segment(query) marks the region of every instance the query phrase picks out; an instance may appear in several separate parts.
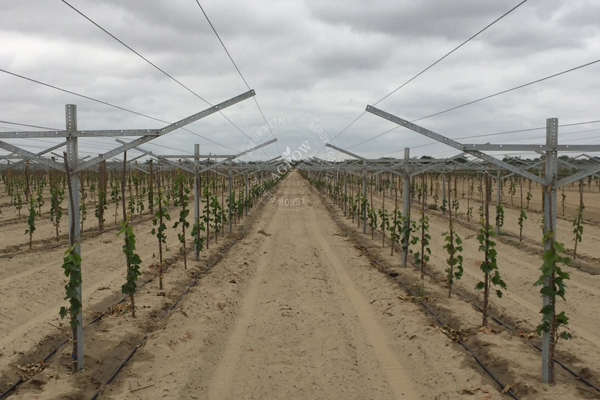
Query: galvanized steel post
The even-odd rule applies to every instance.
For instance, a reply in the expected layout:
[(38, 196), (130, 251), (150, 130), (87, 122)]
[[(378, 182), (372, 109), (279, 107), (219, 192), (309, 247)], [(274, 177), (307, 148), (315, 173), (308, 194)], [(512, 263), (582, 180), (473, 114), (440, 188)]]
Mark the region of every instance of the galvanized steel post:
[[(69, 196), (68, 213), (70, 221), (73, 225), (69, 231), (69, 243), (74, 246), (74, 251), (81, 257), (80, 234), (80, 206), (79, 202), (80, 184), (79, 174), (71, 172), (78, 166), (78, 139), (76, 135), (77, 127), (77, 110), (76, 105), (70, 104), (66, 106), (66, 131), (73, 135), (66, 138), (67, 158), (71, 175), (72, 202)], [(75, 370), (78, 371), (83, 368), (83, 315), (82, 290), (81, 285), (76, 290), (78, 299), (81, 305), (79, 313), (77, 317), (78, 325), (74, 330), (73, 345), (73, 360), (75, 363)]]
[[(404, 226), (404, 232), (406, 233), (410, 228), (411, 224), (410, 215), (410, 203), (411, 199), (410, 186), (410, 174), (408, 170), (408, 165), (410, 158), (410, 151), (409, 147), (404, 149), (405, 171), (405, 175), (403, 179), (403, 204)], [(405, 267), (407, 266), (408, 254), (409, 239), (409, 235), (404, 234), (402, 240), (401, 265)]]
[[(199, 227), (200, 225), (199, 221), (200, 217), (200, 210), (201, 184), (199, 172), (199, 157), (200, 153), (199, 144), (195, 144), (194, 161), (194, 169), (195, 173), (194, 182), (194, 222), (197, 228), (197, 236), (200, 237), (200, 231)], [(198, 246), (195, 241), (195, 260), (199, 262), (199, 254), (200, 250)]]
[[(550, 250), (556, 238), (556, 203), (557, 191), (556, 187), (558, 163), (557, 150), (546, 151), (545, 170), (545, 176), (546, 184), (544, 192), (544, 237), (547, 232), (552, 232), (553, 236), (552, 240), (544, 240), (544, 251)], [(551, 336), (550, 331), (542, 331), (542, 382), (549, 383), (553, 374), (553, 360), (550, 359)], [(558, 118), (548, 118), (546, 128), (546, 144), (550, 146), (554, 146), (558, 144)], [(543, 305), (544, 307), (550, 304), (551, 300), (549, 296), (543, 294)], [(551, 285), (550, 278), (545, 278), (543, 283), (544, 289)]]

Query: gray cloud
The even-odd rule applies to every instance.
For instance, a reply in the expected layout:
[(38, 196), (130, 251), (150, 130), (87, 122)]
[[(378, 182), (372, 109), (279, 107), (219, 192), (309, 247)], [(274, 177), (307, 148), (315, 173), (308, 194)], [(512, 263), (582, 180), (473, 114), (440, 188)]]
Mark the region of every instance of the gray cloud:
[[(391, 1), (271, 1), (214, 0), (201, 2), (253, 90), (267, 118), (282, 112), (299, 112), (317, 117), (334, 136), (371, 105), (516, 4), (467, 0), (428, 2), (413, 0)], [(550, 0), (542, 2), (530, 1), (413, 82), (377, 106), (405, 118), (419, 118), (598, 58), (600, 5), (591, 0)], [(5, 0), (0, 18), (0, 68), (18, 73), (164, 120), (174, 121), (208, 107), (205, 103), (155, 70), (61, 2)], [(247, 90), (194, 0), (157, 1), (153, 0), (109, 1), (71, 0), (76, 7), (207, 100), (215, 104)], [(562, 123), (598, 119), (599, 65), (420, 122), (426, 127), (454, 137), (539, 126), (543, 126), (547, 117), (559, 117)], [(54, 127), (64, 126), (64, 104), (78, 104), (79, 126), (86, 129), (107, 128), (161, 127), (161, 123), (50, 89), (0, 73), (0, 119)], [(233, 149), (243, 150), (247, 138), (218, 113), (191, 125), (189, 129)], [(353, 150), (370, 156), (429, 142), (413, 133), (397, 130)], [(337, 144), (346, 148), (388, 130), (394, 125), (367, 113), (337, 139)], [(263, 121), (253, 99), (227, 109), (224, 113), (247, 134)], [(200, 142), (203, 149), (215, 152), (230, 151), (182, 130), (159, 139), (157, 143), (190, 151), (193, 143)], [(112, 139), (87, 140), (85, 151), (94, 152), (114, 146)], [(281, 139), (281, 148), (292, 146), (303, 136), (290, 133)], [(438, 145), (413, 150), (415, 155), (449, 151)], [(519, 140), (523, 135), (498, 136), (499, 141)], [(29, 141), (20, 143), (31, 146), (45, 144)], [(276, 148), (269, 148), (266, 155), (275, 156)], [(158, 153), (171, 150), (153, 146)]]

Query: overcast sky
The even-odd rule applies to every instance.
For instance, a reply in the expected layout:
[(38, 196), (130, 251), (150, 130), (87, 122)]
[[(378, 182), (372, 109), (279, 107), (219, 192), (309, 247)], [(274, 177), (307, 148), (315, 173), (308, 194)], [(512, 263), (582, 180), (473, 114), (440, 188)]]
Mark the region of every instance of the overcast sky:
[[(373, 104), (521, 1), (443, 0), (403, 0), (345, 1), (205, 0), (200, 2), (252, 90), (267, 120), (287, 115), (313, 121), (333, 138), (363, 112), (367, 104)], [(529, 0), (476, 38), (381, 103), (377, 107), (410, 121), (510, 88), (600, 59), (600, 2), (591, 0)], [(3, 0), (0, 15), (0, 68), (172, 123), (210, 106), (162, 74), (59, 0)], [(214, 105), (248, 90), (194, 0), (69, 0), (70, 4), (207, 101)], [(558, 117), (560, 125), (600, 119), (600, 62), (577, 71), (438, 116), (420, 120), (418, 124), (452, 138), (545, 126), (546, 118)], [(64, 129), (64, 104), (77, 104), (79, 129), (114, 129), (159, 128), (165, 124), (11, 76), (0, 72), (0, 120)], [(150, 145), (144, 146), (160, 154), (193, 152), (193, 143), (200, 143), (202, 153), (230, 154), (248, 149), (248, 137), (264, 122), (254, 100), (248, 99), (223, 111), (243, 133), (219, 113), (191, 124), (188, 129), (221, 145), (180, 130), (154, 141), (179, 151)], [(457, 152), (440, 144), (422, 146), (432, 141), (402, 128), (350, 150), (367, 157), (402, 156), (404, 147), (414, 147), (411, 155), (445, 157)], [(333, 141), (346, 149), (394, 127), (392, 123), (367, 113)], [(600, 123), (560, 128), (559, 143), (598, 144)], [(274, 132), (280, 142), (256, 156), (273, 157), (288, 147), (295, 150), (308, 136), (297, 127)], [(545, 132), (539, 131), (463, 140), (467, 143), (542, 143)], [(116, 145), (112, 139), (86, 139), (81, 142), (81, 155), (101, 153)], [(37, 141), (7, 140), (37, 151), (51, 144), (52, 140)], [(32, 130), (0, 123), (0, 130)]]

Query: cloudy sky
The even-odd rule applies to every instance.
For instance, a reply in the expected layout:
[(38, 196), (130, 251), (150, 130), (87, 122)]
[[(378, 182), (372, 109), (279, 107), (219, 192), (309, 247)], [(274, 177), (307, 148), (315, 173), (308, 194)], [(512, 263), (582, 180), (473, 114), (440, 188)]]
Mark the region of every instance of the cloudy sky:
[[(409, 131), (399, 128), (366, 143), (361, 143), (396, 126), (369, 113), (361, 116), (367, 104), (375, 103), (513, 7), (521, 1), (440, 0), (434, 1), (413, 0), (335, 1), (309, 0), (204, 0), (200, 2), (250, 87), (256, 91), (256, 98), (268, 122), (286, 115), (318, 124), (337, 145), (367, 157), (402, 156), (403, 147), (412, 147), (412, 155), (451, 156), (457, 152)], [(69, 0), (69, 4), (186, 86), (187, 90), (124, 47), (61, 0), (3, 0), (0, 15), (0, 69), (8, 71), (171, 123), (209, 107), (200, 97), (214, 105), (248, 90), (211, 28), (195, 0)], [(457, 51), (376, 106), (410, 121), (600, 59), (600, 3), (592, 0), (529, 0)], [(543, 127), (547, 118), (558, 117), (560, 125), (600, 120), (600, 62), (561, 76), (418, 122), (422, 126), (453, 138)], [(77, 104), (79, 129), (113, 129), (162, 128), (163, 123), (21, 79), (4, 72), (0, 74), (0, 120), (63, 129), (65, 104)], [(253, 98), (224, 110), (225, 117), (217, 113), (188, 126), (190, 131), (175, 131), (144, 146), (158, 154), (193, 153), (193, 143), (200, 143), (202, 153), (229, 154), (246, 150), (249, 138), (264, 121)], [(270, 146), (258, 155), (263, 159), (297, 147), (308, 135), (298, 126), (274, 131), (280, 146)], [(599, 143), (600, 123), (560, 128), (559, 142), (576, 144)], [(542, 143), (544, 130), (463, 140), (467, 143)], [(112, 139), (86, 139), (81, 141), (81, 155), (102, 153), (116, 145)], [(52, 144), (52, 139), (6, 141), (37, 151)], [(34, 129), (0, 123), (0, 131)], [(272, 138), (271, 132), (260, 140)]]

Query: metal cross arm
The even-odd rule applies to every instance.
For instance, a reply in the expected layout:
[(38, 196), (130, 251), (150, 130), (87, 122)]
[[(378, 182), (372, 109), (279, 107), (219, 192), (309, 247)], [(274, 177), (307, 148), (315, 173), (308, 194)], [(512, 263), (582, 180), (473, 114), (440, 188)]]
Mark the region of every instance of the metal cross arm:
[[(166, 163), (175, 167), (180, 168), (188, 172), (193, 173), (195, 172), (194, 168), (189, 166), (172, 161), (161, 156), (157, 155), (150, 151), (145, 150), (138, 146), (133, 149), (135, 150), (144, 153), (139, 157), (143, 157), (145, 155), (149, 156)], [(128, 142), (123, 141), (119, 139), (116, 139), (117, 142), (124, 145), (128, 144)]]
[(68, 131), (48, 131), (26, 132), (0, 132), (0, 138), (41, 138), (70, 137), (74, 136), (81, 137), (96, 137), (119, 136), (137, 136), (158, 135), (159, 130), (142, 129), (138, 130), (100, 130), (78, 131), (74, 134)]
[(579, 172), (567, 177), (561, 179), (556, 182), (556, 187), (560, 187), (579, 180), (584, 178), (590, 175), (593, 175), (600, 172), (600, 165), (597, 165), (587, 169), (583, 169)]
[[(357, 159), (367, 162), (369, 161), (367, 159), (350, 152), (346, 150), (340, 148), (329, 143), (328, 143), (324, 146), (332, 148)], [(385, 167), (381, 165), (377, 165), (377, 168), (393, 174), (399, 176), (405, 176), (405, 174), (394, 170), (390, 168)]]
[[(454, 148), (475, 156), (483, 160), (527, 178), (535, 182), (545, 185), (547, 184), (546, 180), (503, 161), (474, 149), (466, 149), (465, 145), (410, 122), (401, 118), (376, 108), (368, 105), (366, 111), (395, 123), (406, 128)], [(506, 150), (506, 147), (501, 150)]]
[(553, 151), (570, 152), (593, 151), (600, 151), (600, 145), (561, 145), (529, 144), (462, 144), (462, 149), (466, 151), (472, 150), (487, 151), (531, 151), (540, 152)]
[(221, 161), (217, 162), (209, 167), (204, 168), (199, 171), (199, 173), (205, 172), (205, 171), (214, 169), (216, 167), (227, 162), (236, 158), (238, 158), (244, 155), (252, 152), (256, 150), (267, 146), (278, 141), (275, 137), (274, 139), (273, 139), (251, 149), (249, 149), (236, 155), (229, 157)]
[[(64, 142), (44, 150), (38, 153), (36, 153), (36, 156), (42, 156), (42, 155), (62, 147), (65, 146), (66, 142)], [(0, 169), (0, 171), (2, 171), (13, 168), (25, 163), (26, 161), (27, 160), (22, 160), (15, 163), (4, 166)], [(60, 164), (60, 169), (63, 170), (62, 164)]]
[[(24, 157), (24, 158), (32, 160), (45, 165), (49, 167), (64, 171), (64, 165), (51, 160), (45, 158), (40, 155), (33, 153), (10, 144), (2, 141), (0, 141), (0, 147), (10, 152), (18, 154)], [(51, 150), (61, 147), (65, 145), (64, 142), (63, 144), (55, 146)], [(45, 152), (51, 151), (48, 148)], [(16, 164), (12, 164), (13, 168)]]
[(446, 165), (447, 162), (453, 162), (457, 159), (458, 159), (462, 157), (467, 153), (461, 153), (457, 155), (447, 159), (439, 160), (441, 162), (435, 163), (431, 163), (427, 165), (421, 167), (412, 173), (411, 172), (411, 176), (417, 176), (423, 173), (433, 169), (437, 168), (441, 165)]
[(230, 99), (176, 122), (158, 130), (156, 134), (148, 135), (144, 136), (110, 151), (102, 155), (80, 164), (74, 168), (72, 172), (75, 173), (90, 167), (104, 160), (106, 160), (116, 155), (140, 145), (151, 140), (173, 131), (212, 114), (218, 112), (223, 109), (238, 103), (255, 95), (254, 89)]
[[(194, 154), (184, 154), (180, 155), (167, 155), (161, 156), (161, 158), (166, 159), (166, 158), (175, 159), (192, 159), (196, 157)], [(204, 155), (200, 154), (197, 158), (225, 158), (232, 157), (235, 155)]]

